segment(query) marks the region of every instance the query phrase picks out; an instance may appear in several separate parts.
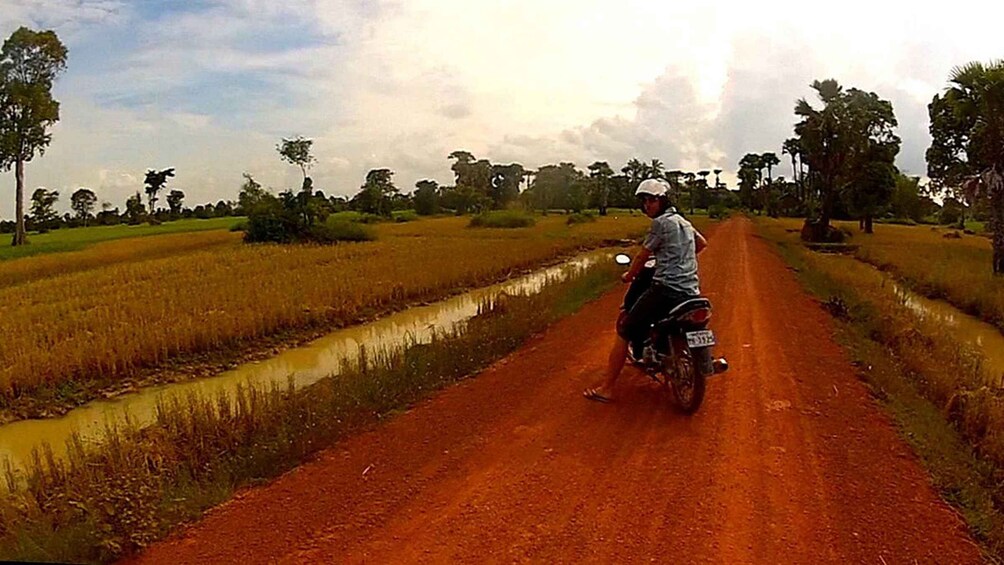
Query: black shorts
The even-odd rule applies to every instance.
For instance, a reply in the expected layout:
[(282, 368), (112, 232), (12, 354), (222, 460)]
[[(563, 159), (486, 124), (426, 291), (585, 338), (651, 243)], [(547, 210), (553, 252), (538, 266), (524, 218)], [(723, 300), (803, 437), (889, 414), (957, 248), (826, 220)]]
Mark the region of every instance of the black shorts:
[(665, 316), (673, 308), (686, 301), (697, 297), (654, 283), (630, 304), (630, 308), (619, 317), (617, 325), (617, 332), (619, 336), (628, 341), (640, 341), (644, 339), (653, 323)]

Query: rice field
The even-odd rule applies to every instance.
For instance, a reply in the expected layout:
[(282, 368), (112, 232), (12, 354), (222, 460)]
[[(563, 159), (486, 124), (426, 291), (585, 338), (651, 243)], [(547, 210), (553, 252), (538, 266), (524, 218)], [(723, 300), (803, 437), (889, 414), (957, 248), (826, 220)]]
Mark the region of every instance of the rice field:
[[(918, 292), (932, 298), (943, 299), (968, 313), (979, 317), (1004, 330), (1004, 278), (994, 276), (991, 267), (992, 250), (989, 238), (975, 235), (959, 234), (954, 230), (938, 229), (927, 226), (878, 226), (873, 235), (855, 234), (853, 241), (862, 245), (857, 252), (858, 258), (892, 273)], [(944, 236), (957, 234), (959, 238)]]
[(0, 407), (45, 388), (56, 388), (69, 382), (110, 384), (146, 368), (155, 368), (180, 358), (210, 351), (248, 348), (261, 338), (290, 330), (337, 327), (418, 302), (438, 299), (466, 288), (485, 285), (606, 241), (641, 235), (649, 223), (643, 216), (608, 217), (591, 224), (568, 227), (563, 216), (542, 217), (535, 227), (515, 230), (465, 228), (468, 218), (442, 218), (378, 226), (379, 241), (329, 246), (244, 245), (230, 232), (208, 232), (105, 243), (77, 252), (32, 257), (4, 262), (0, 283)]

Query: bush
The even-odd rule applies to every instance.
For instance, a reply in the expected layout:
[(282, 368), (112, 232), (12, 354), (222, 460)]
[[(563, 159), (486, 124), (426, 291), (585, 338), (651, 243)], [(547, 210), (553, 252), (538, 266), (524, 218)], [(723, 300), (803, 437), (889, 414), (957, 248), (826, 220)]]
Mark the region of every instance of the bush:
[(230, 232), (247, 231), (249, 225), (247, 220), (242, 220), (232, 225), (229, 229)]
[(394, 212), (393, 215), (394, 221), (398, 223), (402, 223), (416, 220), (418, 219), (418, 215), (415, 211), (411, 210), (404, 210), (402, 211)]
[(962, 214), (962, 210), (955, 207), (946, 205), (938, 214), (938, 222), (943, 225), (957, 224), (961, 218)]
[(730, 214), (729, 210), (723, 205), (719, 204), (714, 204), (709, 207), (708, 214), (710, 219), (726, 219)]
[(572, 225), (584, 223), (595, 222), (596, 218), (592, 213), (587, 212), (583, 213), (574, 213), (569, 216), (566, 222), (567, 225)]
[(377, 239), (377, 235), (373, 229), (360, 223), (335, 220), (313, 226), (309, 229), (310, 240), (319, 243), (332, 243), (340, 241), (358, 242), (365, 241), (373, 241)]
[[(283, 192), (278, 198), (266, 193), (250, 212), (246, 223), (244, 241), (250, 243), (263, 242), (286, 243), (333, 243), (339, 241), (370, 241), (376, 239), (375, 233), (370, 229), (339, 214), (331, 215), (324, 222), (304, 204), (303, 193)], [(359, 217), (359, 222), (364, 221), (368, 215), (364, 214)]]
[(524, 212), (516, 210), (502, 210), (482, 213), (473, 217), (469, 223), (469, 227), (504, 228), (515, 228), (530, 227), (534, 225), (536, 221), (534, 217)]

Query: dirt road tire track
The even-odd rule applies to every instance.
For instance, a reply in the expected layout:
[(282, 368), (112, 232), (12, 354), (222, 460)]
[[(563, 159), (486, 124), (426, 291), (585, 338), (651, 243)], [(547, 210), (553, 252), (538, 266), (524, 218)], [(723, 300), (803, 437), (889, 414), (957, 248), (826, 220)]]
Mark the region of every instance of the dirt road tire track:
[(705, 406), (693, 417), (678, 415), (635, 369), (625, 368), (616, 404), (602, 405), (582, 400), (580, 391), (599, 377), (613, 336), (612, 322), (623, 288), (604, 296), (477, 377), (436, 395), (378, 429), (351, 439), (266, 486), (248, 490), (138, 558), (146, 563), (267, 562), (478, 562), (482, 561), (744, 563), (978, 563), (981, 556), (956, 515), (937, 497), (918, 461), (856, 378), (849, 358), (833, 340), (830, 320), (766, 244), (754, 236), (750, 221), (738, 217), (717, 228), (701, 261), (703, 288), (717, 306), (712, 326), (734, 370), (709, 382)]

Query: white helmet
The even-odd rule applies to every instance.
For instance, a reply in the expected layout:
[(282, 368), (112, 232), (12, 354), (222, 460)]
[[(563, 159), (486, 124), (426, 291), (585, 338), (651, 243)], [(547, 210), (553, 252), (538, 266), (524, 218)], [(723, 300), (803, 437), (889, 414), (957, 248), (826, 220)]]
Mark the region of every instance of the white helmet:
[(668, 196), (669, 188), (666, 182), (659, 179), (646, 179), (641, 182), (635, 192), (635, 196), (648, 195), (658, 197), (664, 197)]

